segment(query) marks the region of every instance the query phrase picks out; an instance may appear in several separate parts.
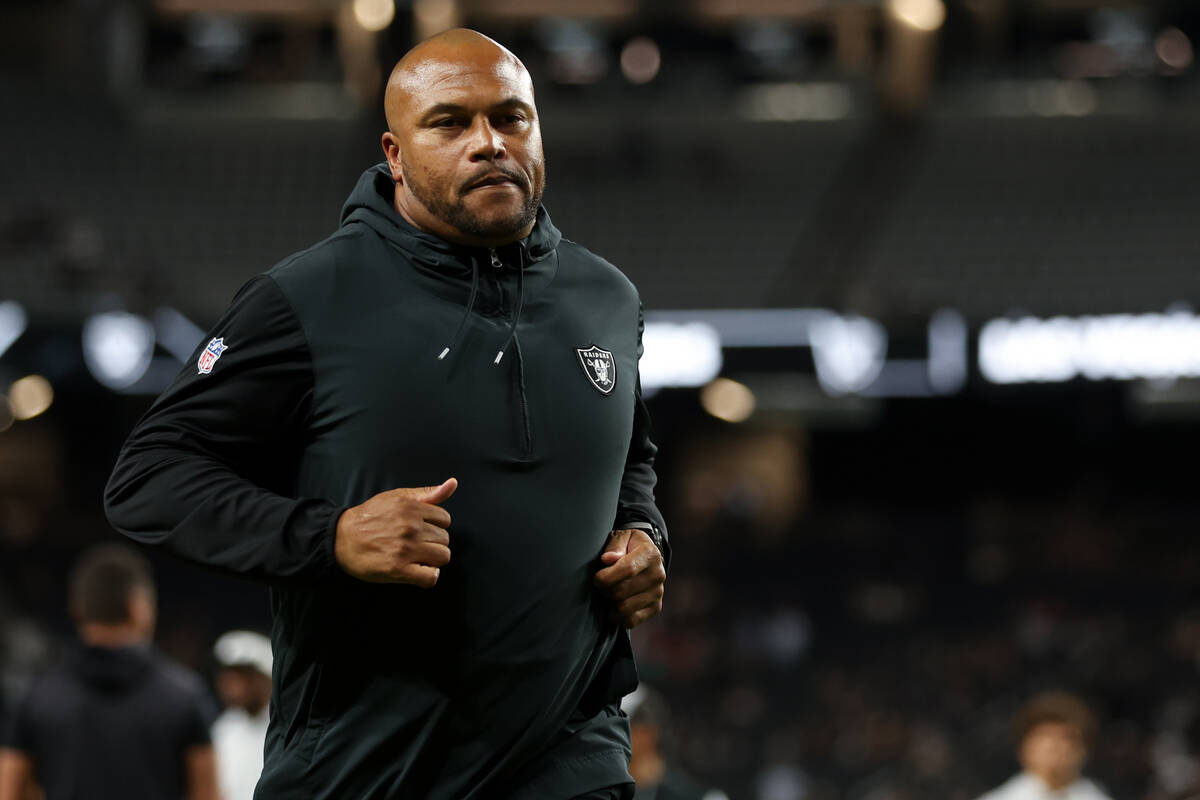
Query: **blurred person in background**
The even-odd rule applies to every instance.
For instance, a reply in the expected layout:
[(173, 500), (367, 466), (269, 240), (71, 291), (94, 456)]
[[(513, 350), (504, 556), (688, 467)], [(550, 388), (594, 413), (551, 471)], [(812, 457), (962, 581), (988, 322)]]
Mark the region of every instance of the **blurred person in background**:
[(1039, 694), (1026, 703), (1017, 714), (1014, 725), (1017, 744), (1017, 755), (1022, 771), (998, 788), (982, 796), (979, 800), (1112, 800), (1092, 782), (1081, 776), (1089, 745), (1097, 731), (1094, 714), (1079, 697), (1069, 693), (1056, 691)]
[(199, 677), (156, 652), (151, 644), (156, 622), (156, 591), (149, 562), (139, 553), (124, 545), (104, 544), (85, 552), (74, 569), (69, 586), (69, 607), (81, 641), (62, 661), (36, 680), (17, 707), (0, 744), (0, 800), (26, 800), (40, 783), (47, 800), (179, 800), (217, 800), (216, 773), (209, 729), (213, 716), (211, 702)]
[(632, 756), (629, 769), (636, 783), (635, 800), (728, 800), (727, 794), (717, 789), (705, 788), (668, 761), (667, 752), (670, 748), (669, 713), (664, 699), (655, 691), (643, 685), (622, 700), (622, 707), (629, 716), (632, 742)]
[(216, 678), (216, 689), (224, 710), (213, 726), (212, 732), (222, 800), (251, 800), (263, 766), (263, 753), (269, 720), (268, 709), (271, 692), (272, 651), (269, 638), (253, 631), (231, 631), (219, 637), (214, 647), (214, 656), (220, 666)]
[(1176, 741), (1171, 743), (1175, 745), (1166, 753), (1160, 753), (1156, 759), (1154, 786), (1144, 800), (1200, 800), (1200, 717), (1193, 717), (1176, 732)]
[(256, 797), (622, 799), (632, 797), (629, 728), (618, 702), (638, 684), (628, 631), (661, 611), (669, 548), (653, 492), (655, 453), (637, 371), (643, 323), (638, 291), (616, 268), (561, 235), (540, 203), (546, 173), (532, 80), (517, 56), (481, 34), (459, 28), (426, 40), (400, 59), (385, 93), (384, 163), (365, 171), (344, 206), (340, 231), (247, 283), (186, 368), (139, 423), (122, 450), (105, 494), (108, 517), (121, 532), (196, 562), (272, 583), (274, 678), (265, 759)]

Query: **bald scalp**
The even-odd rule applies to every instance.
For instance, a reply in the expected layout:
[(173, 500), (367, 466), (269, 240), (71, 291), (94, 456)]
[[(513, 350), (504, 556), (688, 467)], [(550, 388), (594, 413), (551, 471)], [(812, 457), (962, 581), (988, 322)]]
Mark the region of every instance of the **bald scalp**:
[(453, 69), (473, 70), (489, 67), (497, 70), (503, 66), (515, 68), (529, 84), (532, 93), (532, 82), (524, 65), (512, 52), (492, 39), (474, 30), (459, 28), (445, 31), (417, 44), (404, 55), (392, 70), (386, 88), (384, 104), (388, 128), (394, 133), (398, 131), (400, 120), (412, 107), (414, 101), (433, 80)]

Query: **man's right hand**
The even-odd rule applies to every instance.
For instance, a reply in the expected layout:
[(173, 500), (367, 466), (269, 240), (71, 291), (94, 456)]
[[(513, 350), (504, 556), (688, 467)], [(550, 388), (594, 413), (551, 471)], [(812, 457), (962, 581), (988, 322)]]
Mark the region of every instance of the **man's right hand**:
[(342, 570), (360, 580), (376, 583), (404, 583), (430, 589), (437, 583), (441, 567), (450, 562), (449, 536), (447, 529), (452, 521), (449, 513), (439, 506), (454, 493), (458, 484), (456, 478), (450, 478), (438, 487), (400, 488), (381, 493), (343, 512), (336, 525), (335, 557)]

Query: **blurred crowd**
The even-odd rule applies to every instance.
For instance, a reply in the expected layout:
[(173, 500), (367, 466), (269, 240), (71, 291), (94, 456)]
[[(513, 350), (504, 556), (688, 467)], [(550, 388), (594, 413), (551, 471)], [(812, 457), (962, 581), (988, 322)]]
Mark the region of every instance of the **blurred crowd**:
[(1024, 701), (1044, 689), (1067, 689), (1087, 699), (1100, 721), (1087, 772), (1117, 800), (1173, 796), (1200, 778), (1195, 732), (1199, 709), (1200, 609), (1193, 592), (1200, 575), (1200, 544), (1181, 532), (1195, 529), (1196, 515), (1146, 508), (1111, 515), (1099, 497), (1095, 506), (1079, 502), (982, 503), (959, 514), (909, 509), (827, 509), (784, 535), (764, 538), (745, 515), (745, 504), (730, 503), (722, 514), (688, 529), (689, 540), (678, 547), (664, 619), (635, 635), (644, 679), (661, 688), (674, 710), (677, 757), (736, 796), (768, 800), (968, 800), (1001, 783), (1018, 768), (1011, 720)]

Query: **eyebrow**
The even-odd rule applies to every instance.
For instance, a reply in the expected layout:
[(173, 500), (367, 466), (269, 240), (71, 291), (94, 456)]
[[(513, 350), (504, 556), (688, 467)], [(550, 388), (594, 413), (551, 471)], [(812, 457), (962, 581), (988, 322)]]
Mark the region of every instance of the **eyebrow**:
[[(424, 120), (439, 114), (452, 113), (461, 113), (468, 110), (466, 106), (453, 103), (438, 103), (427, 109), (420, 117)], [(532, 107), (525, 101), (518, 97), (509, 97), (493, 105), (491, 110), (498, 110), (512, 108), (518, 108), (532, 113)]]

